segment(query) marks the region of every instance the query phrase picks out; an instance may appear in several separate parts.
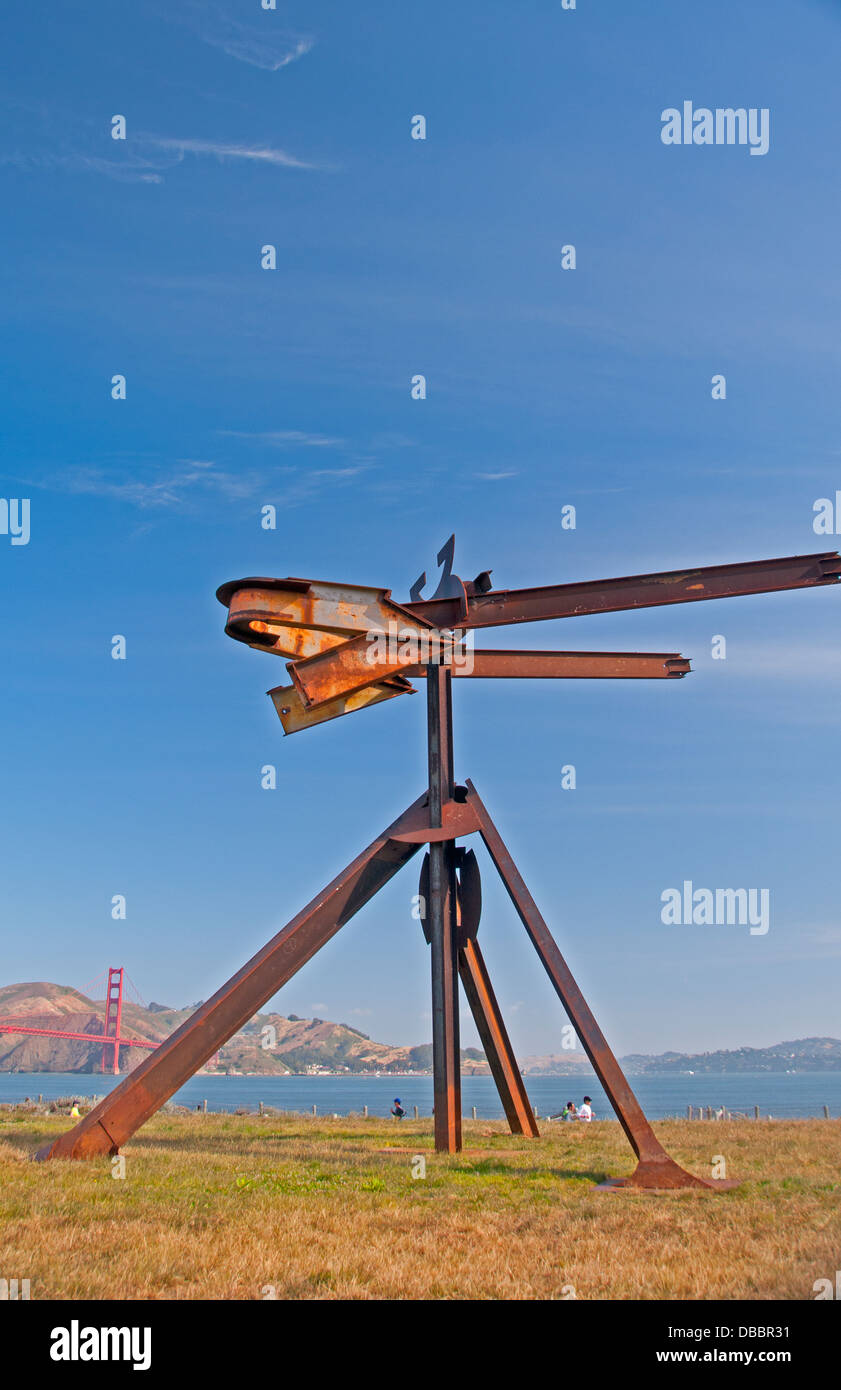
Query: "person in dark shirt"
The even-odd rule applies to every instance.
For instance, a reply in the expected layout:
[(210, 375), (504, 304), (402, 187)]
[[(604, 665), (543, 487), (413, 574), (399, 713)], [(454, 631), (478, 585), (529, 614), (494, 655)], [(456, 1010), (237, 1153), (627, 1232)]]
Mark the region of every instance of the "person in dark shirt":
[(400, 1098), (395, 1098), (391, 1113), (396, 1119), (402, 1119), (405, 1114), (405, 1110), (401, 1105)]

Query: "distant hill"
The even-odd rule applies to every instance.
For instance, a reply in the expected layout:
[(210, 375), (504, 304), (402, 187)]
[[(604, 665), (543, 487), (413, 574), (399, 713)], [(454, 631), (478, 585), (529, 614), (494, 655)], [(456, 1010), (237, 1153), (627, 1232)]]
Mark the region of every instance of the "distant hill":
[[(205, 1071), (274, 1075), (324, 1071), (334, 1073), (428, 1073), (432, 1066), (432, 1045), (395, 1046), (379, 1043), (349, 1024), (270, 1013), (257, 1015), (223, 1047)], [(0, 1071), (89, 1073), (100, 1071), (105, 1004), (68, 987), (41, 981), (0, 987), (0, 1022), (11, 1017), (30, 1026), (90, 1034), (92, 1042), (0, 1032)], [(667, 1052), (659, 1055), (633, 1054), (619, 1060), (630, 1075), (747, 1071), (768, 1072), (841, 1070), (841, 1041), (830, 1038), (811, 1038), (781, 1043), (762, 1049), (749, 1048), (694, 1054)], [(155, 1003), (144, 1007), (123, 1000), (122, 1036), (162, 1042), (194, 1012), (196, 1004), (179, 1010)], [(593, 1070), (582, 1049), (519, 1059), (524, 1075), (591, 1076)], [(463, 1074), (490, 1075), (488, 1064), (481, 1049), (467, 1048), (461, 1052)], [(133, 1070), (148, 1054), (145, 1050), (123, 1048), (120, 1060), (121, 1071)]]
[(711, 1072), (720, 1073), (759, 1072), (778, 1073), (790, 1071), (841, 1071), (841, 1040), (823, 1037), (782, 1042), (763, 1049), (745, 1048), (693, 1054), (666, 1053), (660, 1056), (633, 1055), (623, 1059), (628, 1071), (635, 1074), (667, 1074), (693, 1072), (698, 1073)]
[[(394, 1046), (378, 1043), (351, 1025), (270, 1013), (257, 1015), (218, 1052), (218, 1062), (208, 1064), (205, 1070), (273, 1075), (323, 1070), (334, 1072), (425, 1072), (431, 1069), (431, 1045)], [(92, 1042), (0, 1032), (0, 1071), (90, 1073), (100, 1070), (105, 1007), (104, 1001), (94, 1001), (71, 988), (45, 982), (0, 987), (0, 1023), (11, 1017), (27, 1026), (90, 1033)], [(161, 1042), (190, 1016), (198, 1005), (176, 1010), (156, 1003), (144, 1008), (124, 1000), (121, 1036)], [(467, 1074), (490, 1074), (482, 1051), (470, 1048), (462, 1051), (462, 1069)], [(145, 1050), (122, 1048), (120, 1059), (121, 1071), (133, 1070), (148, 1054)]]

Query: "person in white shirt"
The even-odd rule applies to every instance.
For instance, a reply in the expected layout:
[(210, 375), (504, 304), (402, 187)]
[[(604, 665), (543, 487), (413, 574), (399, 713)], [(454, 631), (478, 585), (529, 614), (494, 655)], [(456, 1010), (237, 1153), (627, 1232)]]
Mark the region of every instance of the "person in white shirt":
[(590, 1096), (585, 1096), (581, 1105), (578, 1110), (577, 1118), (582, 1121), (589, 1122), (594, 1118)]

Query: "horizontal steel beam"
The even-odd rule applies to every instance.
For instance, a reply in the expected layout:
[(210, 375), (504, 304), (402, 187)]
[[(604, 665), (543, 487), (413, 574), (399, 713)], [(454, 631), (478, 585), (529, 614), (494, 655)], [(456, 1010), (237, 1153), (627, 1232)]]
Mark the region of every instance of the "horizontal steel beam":
[[(633, 678), (681, 678), (691, 670), (689, 661), (677, 654), (481, 650), (471, 652), (457, 649), (452, 669), (453, 677), (494, 678), (576, 679)], [(421, 678), (426, 675), (426, 667), (408, 667), (404, 673), (410, 678)]]
[(682, 570), (525, 589), (470, 594), (467, 617), (460, 616), (457, 601), (445, 599), (414, 602), (405, 605), (414, 615), (440, 627), (481, 628), (745, 595), (838, 583), (841, 574), (841, 557), (836, 551), (818, 554)]

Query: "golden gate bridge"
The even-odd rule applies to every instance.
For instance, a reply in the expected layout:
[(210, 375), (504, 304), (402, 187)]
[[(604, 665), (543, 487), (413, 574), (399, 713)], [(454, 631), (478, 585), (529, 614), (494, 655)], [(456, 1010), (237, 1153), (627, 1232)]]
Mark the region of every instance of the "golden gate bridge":
[[(15, 1034), (50, 1037), (82, 1041), (92, 1045), (102, 1044), (101, 1072), (106, 1073), (110, 1068), (115, 1076), (119, 1074), (119, 1051), (121, 1047), (143, 1048), (149, 1051), (155, 1050), (161, 1044), (140, 1038), (128, 1038), (121, 1034), (125, 969), (111, 967), (108, 972), (103, 1033), (78, 1032), (56, 1028), (43, 1028), (33, 1026), (26, 1021), (27, 1016), (0, 1016), (0, 1034)], [(104, 978), (104, 974), (89, 983), (94, 984)]]

